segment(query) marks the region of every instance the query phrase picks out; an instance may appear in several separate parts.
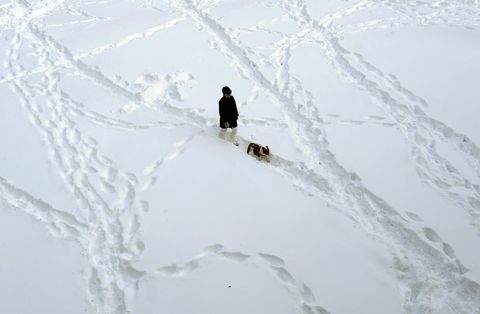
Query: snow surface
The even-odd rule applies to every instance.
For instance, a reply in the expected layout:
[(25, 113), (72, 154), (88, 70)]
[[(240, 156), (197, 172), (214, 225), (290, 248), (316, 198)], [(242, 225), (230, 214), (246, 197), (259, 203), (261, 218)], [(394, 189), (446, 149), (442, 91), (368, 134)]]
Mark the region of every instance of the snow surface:
[[(0, 257), (0, 313), (164, 313), (173, 314), (276, 313), (480, 313), (480, 92), (480, 1), (444, 0), (407, 1), (383, 0), (112, 0), (66, 1), (0, 0)], [(218, 99), (223, 85), (232, 87), (239, 109), (239, 148), (218, 137)], [(273, 155), (270, 163), (259, 161), (245, 153), (249, 141), (269, 146)]]

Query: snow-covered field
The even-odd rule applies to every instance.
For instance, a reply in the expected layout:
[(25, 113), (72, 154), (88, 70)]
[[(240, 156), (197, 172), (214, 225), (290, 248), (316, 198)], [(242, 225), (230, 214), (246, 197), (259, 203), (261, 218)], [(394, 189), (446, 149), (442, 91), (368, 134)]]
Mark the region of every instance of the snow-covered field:
[[(290, 313), (480, 313), (480, 0), (89, 0), (0, 0), (0, 314), (50, 313), (283, 314)], [(218, 103), (223, 85), (231, 86), (240, 112), (239, 126), (240, 148), (218, 137)], [(270, 163), (258, 161), (244, 152), (249, 141), (269, 146), (273, 155)]]

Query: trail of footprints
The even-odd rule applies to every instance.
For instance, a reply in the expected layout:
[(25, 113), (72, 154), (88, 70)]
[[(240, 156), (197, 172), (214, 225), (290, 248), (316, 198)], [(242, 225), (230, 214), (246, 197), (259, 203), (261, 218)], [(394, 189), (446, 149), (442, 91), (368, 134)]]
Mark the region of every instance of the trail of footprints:
[[(383, 229), (387, 238), (386, 244), (401, 247), (400, 252), (393, 248), (392, 253), (400, 277), (406, 284), (405, 311), (431, 310), (421, 287), (428, 289), (428, 280), (442, 282), (446, 289), (456, 289), (458, 300), (451, 301), (455, 309), (461, 311), (478, 308), (479, 286), (461, 276), (466, 270), (456, 257), (453, 249), (431, 227), (424, 226), (419, 216), (408, 212), (409, 226), (405, 225), (390, 206), (363, 187), (358, 177), (345, 171), (328, 150), (328, 142), (322, 129), (325, 124), (334, 123), (404, 125), (415, 149), (418, 129), (409, 129), (408, 118), (460, 150), (480, 176), (480, 149), (464, 136), (425, 115), (420, 109), (429, 104), (402, 86), (394, 76), (386, 75), (359, 55), (348, 52), (337, 40), (342, 28), (330, 27), (336, 20), (376, 6), (390, 7), (411, 17), (407, 20), (386, 22), (391, 27), (408, 24), (437, 23), (478, 27), (478, 14), (470, 13), (471, 19), (463, 22), (453, 19), (442, 21), (438, 15), (423, 15), (418, 12), (418, 5), (429, 5), (418, 1), (402, 3), (392, 1), (359, 1), (317, 22), (310, 17), (304, 0), (283, 0), (278, 3), (300, 27), (310, 29), (282, 39), (277, 47), (278, 54), (267, 63), (276, 68), (276, 85), (272, 85), (250, 58), (255, 51), (237, 43), (234, 30), (225, 30), (207, 14), (217, 1), (206, 2), (171, 0), (170, 5), (179, 11), (179, 17), (168, 22), (128, 36), (117, 42), (98, 47), (91, 51), (75, 55), (43, 32), (36, 22), (60, 7), (74, 15), (96, 21), (107, 19), (94, 16), (62, 1), (49, 4), (36, 3), (36, 8), (21, 0), (0, 8), (9, 26), (19, 29), (6, 53), (8, 74), (0, 82), (10, 84), (26, 109), (30, 119), (43, 135), (49, 151), (67, 186), (79, 202), (75, 213), (63, 212), (21, 190), (0, 176), (0, 198), (46, 224), (54, 235), (74, 238), (89, 251), (89, 292), (97, 311), (103, 313), (128, 313), (127, 299), (145, 274), (134, 269), (131, 263), (138, 259), (146, 246), (138, 238), (141, 215), (148, 211), (149, 203), (136, 199), (137, 190), (147, 189), (157, 180), (156, 173), (166, 161), (178, 158), (194, 137), (178, 143), (169, 156), (153, 162), (144, 172), (146, 182), (115, 167), (114, 162), (102, 154), (95, 140), (83, 134), (75, 127), (75, 116), (83, 116), (102, 126), (130, 130), (137, 130), (155, 127), (174, 127), (185, 124), (199, 127), (200, 133), (215, 136), (207, 119), (198, 112), (176, 108), (167, 103), (161, 104), (162, 111), (177, 118), (178, 125), (160, 121), (140, 124), (107, 116), (88, 109), (58, 87), (58, 70), (64, 67), (138, 106), (143, 106), (142, 100), (119, 78), (109, 78), (100, 71), (84, 63), (80, 60), (152, 36), (158, 32), (172, 27), (190, 17), (207, 29), (215, 38), (213, 46), (231, 60), (239, 74), (256, 84), (254, 95), (265, 91), (282, 109), (289, 120), (268, 122), (273, 125), (289, 129), (293, 137), (304, 135), (309, 140), (297, 144), (306, 152), (306, 162), (297, 164), (275, 155), (270, 167), (308, 193), (326, 200), (336, 208), (342, 208), (347, 203), (356, 204), (352, 211), (344, 213), (367, 230)], [(414, 106), (401, 120), (395, 113), (398, 108), (382, 106), (392, 116), (386, 123), (383, 117), (371, 116), (363, 120), (345, 120), (333, 115), (323, 118), (315, 107), (313, 98), (289, 72), (290, 47), (309, 42), (317, 43), (331, 59), (340, 75), (345, 75), (375, 95), (380, 93), (380, 100), (401, 98)], [(209, 261), (218, 259), (241, 264), (251, 263), (269, 272), (292, 293), (303, 313), (327, 313), (316, 301), (312, 291), (289, 272), (281, 258), (263, 253), (253, 254), (227, 251), (218, 244), (207, 248), (193, 259), (182, 265), (172, 265), (159, 268), (157, 274), (168, 277), (185, 276)], [(474, 214), (479, 208), (479, 188), (465, 180), (456, 170), (433, 151), (414, 150), (414, 154), (421, 152), (428, 162), (432, 158), (440, 162), (441, 167), (423, 167), (426, 182), (436, 182), (437, 169), (456, 185), (461, 181), (472, 196), (463, 206), (471, 206)], [(28, 41), (36, 50), (39, 58), (38, 68), (26, 72), (19, 62), (20, 46)], [(438, 273), (429, 274), (428, 268), (414, 269), (400, 257), (403, 253), (428, 265)], [(439, 0), (447, 15), (456, 16), (458, 10), (466, 11), (470, 5), (456, 2), (449, 5)], [(29, 75), (46, 73), (39, 85), (28, 83)], [(447, 186), (437, 186), (438, 190), (457, 200), (461, 196), (450, 193)], [(9, 15), (12, 7), (19, 8), (23, 16)], [(364, 30), (381, 26), (383, 22), (365, 24)], [(264, 124), (264, 120), (244, 119), (247, 124)], [(35, 99), (36, 94), (47, 96), (43, 104)], [(299, 107), (290, 106), (298, 99), (306, 104)], [(326, 163), (318, 169), (314, 164), (316, 159)], [(358, 193), (366, 195), (367, 203), (356, 197)], [(308, 117), (314, 117), (311, 124), (303, 126)], [(435, 277), (444, 272), (451, 274), (446, 278)], [(407, 247), (405, 243), (414, 243), (418, 248)], [(144, 7), (156, 9), (149, 1)], [(338, 200), (339, 192), (346, 200)]]
[[(273, 98), (283, 106), (286, 115), (291, 115), (289, 127), (295, 132), (301, 132), (304, 137), (298, 137), (301, 141), (300, 145), (308, 158), (312, 158), (306, 165), (311, 166), (316, 160), (315, 155), (319, 154), (323, 157), (318, 161), (322, 168), (316, 173), (328, 173), (328, 181), (333, 180), (334, 192), (334, 196), (343, 195), (350, 200), (347, 204), (355, 204), (355, 209), (359, 211), (353, 214), (353, 218), (360, 223), (367, 230), (381, 230), (380, 238), (386, 241), (388, 247), (393, 249), (393, 256), (408, 254), (411, 259), (415, 260), (420, 269), (415, 269), (406, 265), (400, 268), (407, 270), (407, 275), (402, 275), (407, 285), (404, 308), (411, 309), (429, 308), (430, 291), (435, 291), (433, 282), (440, 281), (444, 287), (457, 287), (458, 298), (454, 297), (442, 300), (458, 311), (470, 311), (480, 306), (477, 296), (480, 290), (478, 284), (465, 279), (459, 280), (457, 274), (461, 275), (464, 271), (461, 264), (456, 261), (449, 261), (444, 253), (435, 251), (432, 246), (402, 221), (398, 219), (398, 213), (386, 203), (365, 188), (354, 174), (351, 175), (337, 163), (334, 156), (325, 148), (328, 144), (321, 131), (321, 119), (306, 125), (301, 124), (312, 118), (316, 118), (317, 112), (313, 107), (305, 107), (306, 115), (291, 110), (289, 100), (270, 85), (260, 72), (256, 70), (248, 56), (248, 51), (244, 50), (231, 40), (221, 27), (207, 15), (206, 11), (199, 12), (191, 1), (174, 1), (174, 5), (183, 13), (189, 14), (218, 39), (221, 51), (228, 57), (233, 59), (243, 73), (260, 86)], [(309, 17), (302, 1), (286, 3), (286, 9), (301, 26), (314, 25), (315, 31), (320, 35), (319, 40), (326, 38), (325, 47), (333, 49), (327, 51), (334, 59), (334, 63), (346, 64), (342, 58), (343, 49), (328, 32), (326, 28), (318, 24)], [(367, 7), (367, 0), (363, 4), (355, 7), (350, 12)], [(354, 179), (351, 184), (347, 184), (346, 189), (337, 187), (343, 186), (344, 182)], [(331, 162), (325, 168), (321, 159)], [(445, 272), (451, 272), (452, 276), (444, 277)], [(425, 288), (417, 289), (421, 281)], [(333, 195), (322, 195), (321, 198), (329, 197)], [(444, 293), (437, 291), (439, 297)], [(364, 198), (356, 197), (362, 194)], [(383, 95), (390, 96), (383, 91)], [(331, 200), (334, 205), (336, 200)], [(358, 76), (363, 77), (359, 72)]]
[(306, 284), (299, 281), (287, 270), (285, 261), (281, 258), (277, 256), (260, 252), (256, 254), (247, 254), (243, 252), (225, 250), (224, 246), (220, 244), (215, 244), (204, 248), (197, 256), (181, 265), (175, 264), (159, 267), (156, 272), (160, 276), (173, 278), (186, 276), (202, 267), (204, 265), (218, 260), (223, 261), (227, 261), (244, 265), (253, 265), (273, 275), (278, 281), (283, 286), (288, 290), (297, 303), (299, 311), (305, 314), (325, 314), (330, 312), (317, 304), (316, 299), (313, 292)]
[[(32, 122), (42, 131), (49, 146), (53, 159), (61, 171), (65, 181), (79, 202), (79, 208), (88, 210), (85, 218), (88, 228), (78, 235), (77, 239), (87, 250), (91, 263), (89, 271), (90, 277), (89, 292), (99, 312), (106, 313), (126, 312), (125, 298), (118, 282), (120, 278), (124, 282), (138, 279), (137, 275), (123, 258), (114, 253), (115, 251), (128, 253), (132, 252), (132, 259), (140, 252), (128, 249), (128, 244), (137, 230), (130, 230), (134, 233), (127, 237), (126, 241), (122, 241), (122, 223), (116, 215), (111, 215), (112, 209), (107, 203), (106, 195), (100, 196), (91, 180), (99, 180), (103, 186), (109, 185), (111, 192), (118, 192), (118, 202), (121, 210), (132, 215), (127, 221), (135, 221), (136, 213), (132, 211), (132, 196), (130, 192), (135, 180), (134, 175), (124, 174), (114, 168), (110, 160), (99, 154), (94, 140), (85, 137), (74, 127), (75, 123), (68, 118), (68, 114), (62, 105), (65, 101), (58, 93), (58, 88), (56, 84), (58, 77), (53, 71), (47, 71), (45, 83), (41, 84), (42, 94), (47, 96), (46, 106), (40, 107), (40, 104), (31, 101), (27, 92), (32, 89), (21, 79), (15, 81), (14, 88), (26, 108), (30, 114)], [(18, 68), (14, 66), (21, 43), (21, 39), (18, 33), (13, 42), (12, 49), (7, 53), (10, 57), (9, 66), (14, 77)], [(49, 63), (49, 55), (35, 39), (30, 37), (40, 51), (40, 63)], [(86, 215), (82, 210), (75, 213), (81, 216)], [(115, 190), (115, 186), (125, 190), (125, 192)], [(122, 175), (125, 180), (120, 179)]]
[[(443, 242), (441, 238), (436, 231), (429, 227), (419, 227), (424, 236), (428, 241), (432, 242), (431, 245), (439, 250), (443, 251), (446, 255), (452, 259), (456, 259), (455, 253), (452, 247), (447, 243)], [(412, 224), (421, 224), (423, 221), (419, 216), (414, 213), (406, 212), (406, 216), (410, 219)]]
[[(441, 238), (436, 231), (429, 227), (419, 227), (424, 236), (428, 241), (432, 242), (431, 245), (439, 250), (443, 251), (446, 255), (452, 259), (456, 259), (455, 253), (452, 247), (447, 243), (443, 242)], [(419, 216), (413, 213), (407, 211), (405, 214), (410, 219), (412, 224), (417, 225), (421, 224), (423, 221)]]
[(27, 192), (14, 186), (4, 178), (0, 176), (0, 198), (12, 206), (32, 216), (46, 225), (50, 232), (55, 236), (76, 239), (87, 230), (88, 226), (84, 221), (78, 219), (75, 215), (61, 211), (40, 199), (34, 197)]

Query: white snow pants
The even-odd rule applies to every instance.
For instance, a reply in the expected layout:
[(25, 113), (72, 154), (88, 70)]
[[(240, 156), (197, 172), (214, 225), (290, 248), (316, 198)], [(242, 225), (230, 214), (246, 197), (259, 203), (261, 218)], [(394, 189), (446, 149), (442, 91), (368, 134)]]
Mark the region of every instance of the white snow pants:
[[(236, 146), (238, 143), (237, 132), (237, 128), (232, 128), (232, 133), (231, 137), (232, 143), (234, 143)], [(225, 139), (227, 129), (221, 128), (219, 132), (219, 136), (221, 139)]]

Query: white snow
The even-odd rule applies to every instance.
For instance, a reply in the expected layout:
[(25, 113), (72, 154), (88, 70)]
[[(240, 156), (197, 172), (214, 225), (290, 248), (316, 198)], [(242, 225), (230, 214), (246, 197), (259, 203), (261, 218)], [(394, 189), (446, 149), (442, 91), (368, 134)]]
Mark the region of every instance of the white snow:
[[(0, 313), (166, 313), (173, 314), (274, 313), (480, 313), (480, 144), (478, 76), (480, 69), (480, 1), (307, 0), (104, 0), (78, 1), (0, 0)], [(223, 85), (231, 86), (239, 111), (239, 148), (218, 137), (218, 103)], [(268, 145), (273, 155), (269, 164), (245, 154), (249, 142)]]

